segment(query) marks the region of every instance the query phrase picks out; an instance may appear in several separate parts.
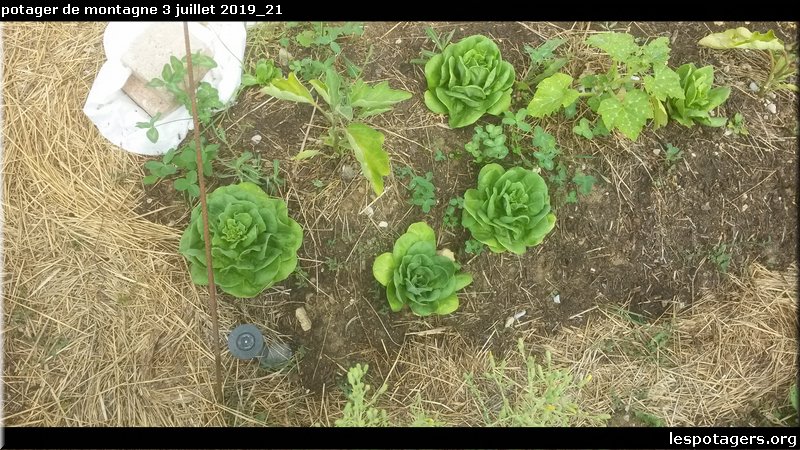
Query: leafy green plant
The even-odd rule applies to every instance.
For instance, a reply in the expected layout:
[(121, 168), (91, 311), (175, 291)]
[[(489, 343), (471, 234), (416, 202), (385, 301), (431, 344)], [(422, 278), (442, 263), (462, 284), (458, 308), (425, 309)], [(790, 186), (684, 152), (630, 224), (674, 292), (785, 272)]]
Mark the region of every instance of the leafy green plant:
[(270, 84), (273, 79), (282, 78), (283, 76), (281, 69), (275, 66), (273, 61), (261, 59), (257, 63), (254, 73), (247, 73), (242, 76), (242, 86), (248, 87), (251, 86), (266, 86)]
[[(426, 27), (425, 30), (426, 35), (430, 41), (434, 44), (436, 51), (441, 52), (449, 45), (453, 37), (455, 30), (452, 30), (448, 33), (439, 34), (431, 27)], [(425, 64), (438, 53), (434, 51), (422, 49), (420, 53), (420, 58), (412, 59), (410, 63), (419, 64)]]
[(790, 387), (789, 394), (789, 399), (790, 403), (794, 409), (796, 414), (800, 416), (800, 400), (798, 397), (798, 386), (796, 382)]
[(464, 207), (462, 217), (462, 225), (470, 231), (473, 238), (485, 244), (495, 253), (510, 251), (517, 254), (523, 254), (528, 247), (539, 245), (547, 234), (555, 227), (556, 216), (551, 213), (550, 200), (546, 183), (540, 175), (532, 171), (519, 167), (515, 167), (507, 171), (497, 164), (488, 164), (482, 168), (479, 174), (477, 188), (467, 190), (464, 195)]
[(441, 149), (437, 149), (434, 153), (434, 160), (438, 162), (444, 161), (448, 159), (447, 156)]
[(578, 124), (573, 127), (573, 132), (578, 135), (590, 140), (594, 139), (596, 137), (600, 137), (609, 135), (609, 132), (604, 125), (602, 120), (598, 120), (594, 126), (587, 118), (581, 118)]
[(478, 256), (483, 253), (483, 252), (486, 247), (483, 243), (474, 239), (468, 239), (465, 243), (465, 252), (473, 255)]
[[(185, 89), (185, 84), (187, 80), (188, 70), (186, 64), (186, 57), (179, 59), (172, 55), (169, 64), (164, 65), (161, 78), (155, 78), (149, 82), (147, 86), (158, 88), (164, 88), (169, 92), (174, 95), (178, 102), (185, 107), (188, 111), (192, 111), (191, 100)], [(207, 125), (210, 121), (215, 110), (224, 107), (219, 98), (217, 89), (207, 82), (199, 82), (195, 92), (198, 119), (201, 124)], [(210, 57), (199, 52), (192, 55), (193, 67), (202, 67), (210, 69), (217, 67), (216, 62)]]
[(450, 199), (446, 208), (445, 213), (443, 219), (443, 225), (449, 228), (453, 228), (459, 225), (460, 221), (456, 211), (458, 209), (462, 209), (463, 207), (464, 199), (461, 197), (455, 197)]
[[(144, 168), (149, 172), (142, 180), (143, 184), (148, 185), (154, 184), (162, 179), (174, 176), (173, 187), (176, 191), (184, 192), (192, 199), (199, 196), (198, 176), (197, 171), (198, 170), (194, 139), (179, 147), (171, 149), (163, 156), (161, 161), (154, 160), (148, 161), (144, 164)], [(212, 164), (218, 155), (219, 144), (206, 144), (204, 139), (201, 138), (203, 166), (203, 173), (207, 178), (213, 174)]]
[(593, 186), (596, 181), (595, 177), (590, 175), (586, 175), (579, 171), (574, 174), (572, 181), (578, 188), (578, 192), (582, 195), (588, 195), (591, 191)]
[[(529, 427), (592, 425), (604, 425), (610, 416), (606, 414), (592, 414), (584, 411), (575, 399), (576, 394), (592, 379), (588, 376), (576, 383), (572, 374), (567, 370), (553, 367), (550, 351), (546, 352), (544, 365), (537, 363), (534, 357), (527, 354), (523, 340), (519, 338), (517, 347), (518, 357), (524, 359), (524, 370), (520, 371), (511, 364), (510, 358), (497, 362), (492, 354), (489, 354), (488, 369), (481, 374), (465, 374), (465, 380), (471, 394), (483, 416), (484, 423), (488, 426)], [(524, 378), (519, 380), (516, 373), (524, 373)], [(499, 407), (494, 407), (495, 399), (499, 400)]]
[(481, 163), (488, 160), (500, 160), (506, 157), (509, 150), (505, 144), (506, 138), (502, 125), (497, 125), (487, 124), (485, 127), (480, 125), (475, 127), (473, 136), (471, 141), (465, 144), (465, 150), (473, 156), (473, 160), (477, 163)]
[(436, 204), (435, 193), (435, 187), (432, 182), (433, 174), (429, 171), (422, 177), (416, 175), (412, 176), (411, 180), (407, 188), (408, 190), (412, 191), (411, 203), (420, 207), (424, 213), (430, 212), (431, 207)]
[[(212, 259), (215, 283), (225, 292), (238, 298), (252, 298), (274, 284), (287, 278), (297, 267), (297, 251), (302, 243), (303, 231), (299, 224), (289, 217), (287, 207), (283, 200), (271, 198), (256, 184), (245, 182), (238, 184), (220, 187), (209, 194), (207, 200)], [(191, 222), (181, 238), (179, 250), (189, 261), (192, 280), (199, 285), (208, 285), (207, 269), (200, 204), (192, 210)]]
[(692, 62), (681, 66), (676, 72), (680, 79), (680, 86), (686, 95), (682, 97), (675, 97), (669, 98), (666, 104), (669, 117), (675, 120), (682, 125), (690, 127), (697, 123), (707, 126), (716, 127), (724, 126), (727, 121), (726, 117), (715, 117), (711, 115), (712, 111), (726, 101), (730, 93), (730, 87), (722, 87), (712, 88), (714, 77), (713, 65), (698, 69)]
[(669, 143), (666, 145), (665, 158), (666, 163), (670, 166), (672, 166), (683, 158), (683, 151)]
[(522, 81), (517, 83), (517, 87), (530, 92), (532, 86), (536, 86), (544, 79), (556, 73), (568, 62), (568, 58), (564, 57), (557, 57), (554, 52), (559, 47), (566, 42), (563, 38), (554, 38), (546, 41), (539, 46), (535, 48), (528, 45), (523, 46), (524, 51), (529, 55), (530, 61), (529, 68), (526, 75)]
[(347, 402), (343, 410), (343, 416), (335, 421), (335, 426), (340, 427), (382, 427), (389, 426), (389, 421), (385, 410), (377, 408), (374, 406), (379, 398), (387, 389), (388, 385), (384, 384), (367, 401), (367, 394), (371, 389), (370, 385), (364, 383), (363, 379), (370, 367), (366, 363), (363, 367), (360, 363), (349, 369), (347, 375), (347, 380), (349, 384), (349, 392), (347, 392)]
[(334, 26), (321, 22), (311, 22), (309, 28), (298, 33), (294, 38), (295, 42), (302, 47), (306, 48), (317, 47), (328, 47), (333, 53), (337, 54), (341, 53), (341, 45), (336, 41), (341, 37), (360, 36), (364, 33), (363, 24), (359, 22), (348, 22), (340, 26)]
[(421, 316), (449, 314), (457, 310), (459, 303), (457, 292), (472, 283), (472, 275), (459, 272), (460, 265), (449, 257), (437, 253), (434, 231), (424, 222), (417, 222), (409, 226), (408, 231), (396, 240), (392, 252), (383, 253), (377, 257), (373, 265), (373, 274), (376, 280), (385, 287), (390, 308), (397, 313), (407, 305), (414, 314)]
[[(530, 115), (539, 118), (550, 115), (562, 108), (571, 108), (581, 98), (587, 98), (587, 103), (591, 110), (599, 115), (606, 130), (616, 130), (632, 140), (636, 140), (647, 122), (652, 119), (655, 128), (666, 125), (669, 118), (664, 102), (676, 100), (684, 100), (686, 96), (679, 74), (667, 66), (670, 50), (668, 38), (662, 37), (653, 40), (644, 45), (639, 45), (633, 36), (627, 33), (610, 32), (593, 35), (586, 39), (587, 44), (604, 52), (611, 58), (611, 64), (606, 73), (584, 75), (578, 81), (577, 89), (573, 87), (574, 80), (570, 75), (558, 72), (543, 79), (538, 85), (528, 108)], [(590, 127), (588, 119), (576, 127), (575, 132), (590, 139), (596, 134)], [(695, 91), (691, 90), (690, 103), (695, 101)]]
[(498, 115), (507, 110), (511, 103), (511, 93), (515, 75), (513, 66), (502, 59), (499, 47), (490, 39), (481, 35), (474, 35), (463, 39), (457, 43), (447, 45), (443, 51), (429, 59), (425, 66), (427, 89), (425, 93), (425, 102), (428, 108), (435, 113), (448, 115), (450, 128), (460, 128), (474, 123), (485, 114)]
[[(153, 160), (146, 162), (144, 166), (148, 173), (143, 179), (143, 184), (147, 185), (154, 184), (160, 180), (174, 175), (173, 188), (177, 191), (186, 193), (191, 200), (199, 196), (197, 165), (195, 145), (193, 140), (177, 148), (170, 149), (163, 157), (161, 161)], [(191, 111), (190, 98), (184, 87), (188, 80), (187, 75), (186, 58), (180, 59), (172, 56), (169, 64), (164, 65), (161, 78), (155, 78), (148, 83), (149, 86), (163, 88), (175, 96), (179, 103)], [(198, 120), (204, 127), (209, 125), (215, 110), (224, 107), (218, 96), (218, 91), (208, 82), (199, 82), (195, 92)], [(212, 162), (217, 156), (219, 145), (207, 143), (206, 139), (201, 139), (203, 166), (203, 175), (209, 177), (213, 175)], [(154, 143), (158, 141), (159, 134), (155, 123), (162, 117), (160, 112), (148, 121), (135, 124), (139, 128), (146, 129), (147, 138)], [(215, 68), (217, 63), (213, 59), (198, 52), (192, 55), (193, 67)], [(217, 136), (224, 135), (224, 131), (217, 131)]]
[(731, 260), (731, 255), (728, 248), (728, 245), (723, 243), (719, 243), (712, 249), (709, 255), (709, 260), (716, 265), (721, 272), (727, 273)]
[(737, 112), (732, 118), (730, 118), (726, 126), (725, 136), (732, 134), (748, 136), (749, 132), (745, 123), (744, 117), (741, 113)]
[(159, 137), (159, 133), (156, 127), (156, 123), (161, 117), (162, 113), (158, 112), (155, 116), (152, 116), (150, 120), (145, 122), (137, 122), (136, 125), (137, 128), (146, 129), (146, 137), (153, 143), (157, 142)]
[(767, 51), (770, 59), (770, 67), (769, 72), (762, 83), (761, 92), (765, 94), (774, 90), (783, 89), (798, 92), (798, 85), (786, 82), (797, 73), (797, 56), (794, 48), (787, 48), (783, 41), (776, 37), (773, 30), (768, 30), (767, 33), (753, 32), (744, 27), (739, 27), (708, 35), (701, 39), (697, 44), (715, 49), (751, 49)]
[(550, 134), (544, 131), (540, 126), (536, 126), (533, 135), (533, 145), (539, 149), (532, 154), (538, 162), (538, 166), (546, 170), (553, 170), (555, 165), (554, 159), (560, 154), (560, 150), (557, 148), (555, 138)]
[(316, 79), (309, 81), (318, 95), (329, 106), (327, 111), (312, 96), (309, 90), (301, 83), (293, 72), (285, 79), (276, 79), (268, 86), (262, 89), (263, 93), (285, 100), (312, 105), (321, 111), (329, 124), (326, 135), (322, 139), (323, 144), (335, 149), (340, 155), (351, 150), (361, 166), (362, 172), (371, 184), (374, 191), (378, 195), (382, 193), (384, 188), (383, 177), (389, 174), (389, 156), (383, 148), (384, 135), (373, 128), (354, 119), (364, 119), (391, 110), (394, 105), (411, 97), (409, 92), (390, 88), (387, 81), (370, 85), (359, 79), (352, 83), (342, 78), (334, 69), (329, 68), (326, 72), (324, 81)]

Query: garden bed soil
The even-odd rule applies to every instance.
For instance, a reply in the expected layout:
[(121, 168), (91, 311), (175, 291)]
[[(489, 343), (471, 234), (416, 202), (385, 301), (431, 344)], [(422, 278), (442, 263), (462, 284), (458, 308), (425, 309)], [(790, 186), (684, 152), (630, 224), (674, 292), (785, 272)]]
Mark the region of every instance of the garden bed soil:
[[(795, 96), (782, 92), (776, 97), (777, 113), (773, 115), (746, 86), (765, 73), (768, 62), (754, 53), (709, 51), (695, 44), (703, 36), (741, 23), (617, 23), (613, 29), (645, 38), (671, 37), (671, 67), (690, 62), (715, 65), (716, 85), (730, 85), (733, 93), (718, 113), (730, 117), (739, 111), (745, 118), (750, 134), (723, 136), (724, 129), (697, 127), (687, 129), (675, 123), (656, 131), (647, 128), (636, 142), (613, 136), (588, 141), (571, 131), (585, 110), (571, 120), (559, 115), (535, 122), (557, 138), (562, 163), (598, 178), (593, 190), (574, 204), (565, 203), (566, 191), (551, 184), (551, 197), (558, 223), (542, 244), (521, 256), (484, 252), (476, 257), (463, 251), (469, 232), (445, 227), (442, 220), (448, 201), (474, 186), (479, 168), (462, 152), (473, 127), (451, 130), (443, 117), (432, 114), (424, 105), (425, 78), (421, 66), (409, 62), (431, 46), (423, 30), (429, 25), (442, 32), (456, 29), (454, 41), (477, 32), (492, 37), (517, 70), (528, 66), (523, 45), (537, 46), (547, 38), (565, 37), (577, 51), (587, 32), (604, 31), (598, 23), (366, 23), (363, 37), (349, 39), (343, 47), (346, 57), (360, 64), (371, 54), (362, 77), (368, 81), (388, 81), (392, 87), (411, 91), (414, 97), (370, 122), (385, 134), (393, 169), (409, 165), (418, 176), (432, 171), (438, 203), (427, 215), (410, 203), (404, 180), (392, 174), (386, 181), (387, 192), (377, 200), (364, 178), (346, 173), (359, 166), (351, 155), (298, 162), (289, 160), (302, 148), (324, 150), (317, 141), (324, 121), (308, 106), (273, 100), (252, 89), (243, 91), (220, 125), (227, 129), (229, 155), (251, 150), (267, 161), (279, 160), (285, 184), (276, 193), (288, 201), (290, 214), (306, 230), (299, 265), (306, 276), (294, 275), (280, 285), (281, 301), (271, 311), (262, 307), (266, 299), (277, 294), (275, 288), (254, 299), (236, 300), (224, 294), (221, 301), (236, 303), (241, 315), (289, 339), (301, 353), (297, 382), (317, 394), (341, 381), (337, 376), (356, 362), (368, 362), (377, 377), (386, 377), (409, 333), (457, 332), (471, 346), (501, 352), (526, 333), (557, 335), (562, 327), (583, 325), (599, 306), (616, 305), (633, 313), (642, 321), (653, 321), (670, 308), (688, 308), (701, 290), (720, 286), (726, 276), (714, 261), (714, 249), (724, 243), (731, 260), (728, 271), (737, 273), (753, 261), (783, 271), (796, 259), (797, 122)], [(378, 254), (390, 250), (395, 239), (415, 221), (427, 221), (436, 231), (439, 246), (450, 248), (475, 281), (462, 293), (459, 311), (449, 316), (420, 318), (407, 311), (390, 313), (384, 291), (372, 277), (371, 265)], [(189, 221), (185, 201), (162, 183), (147, 190), (140, 210), (153, 211), (152, 220), (180, 228)], [(749, 24), (750, 29), (774, 29), (783, 40), (796, 34), (792, 24)], [(310, 332), (302, 331), (293, 310), (304, 305), (314, 325)], [(664, 161), (666, 143), (682, 149), (684, 157), (673, 166)], [(571, 63), (569, 73), (581, 73), (577, 65), (603, 65), (600, 57)], [(512, 327), (505, 327), (508, 316), (526, 312)], [(435, 150), (458, 156), (435, 161)], [(279, 46), (276, 42), (265, 56), (275, 58)], [(250, 140), (256, 133), (263, 138), (257, 144)], [(369, 204), (375, 214), (361, 213)]]

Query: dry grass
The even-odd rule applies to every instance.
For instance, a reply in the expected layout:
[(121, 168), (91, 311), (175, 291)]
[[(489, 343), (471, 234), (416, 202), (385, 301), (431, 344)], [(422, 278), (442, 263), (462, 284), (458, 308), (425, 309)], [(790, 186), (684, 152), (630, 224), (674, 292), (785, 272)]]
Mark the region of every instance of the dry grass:
[[(12, 425), (225, 425), (225, 410), (212, 402), (213, 357), (208, 347), (209, 324), (204, 291), (197, 291), (188, 278), (185, 263), (176, 251), (181, 230), (155, 224), (134, 211), (141, 199), (141, 159), (107, 143), (80, 110), (102, 60), (102, 24), (76, 23), (15, 23), (3, 27), (4, 48), (5, 146), (4, 159), (5, 261), (4, 294), (5, 420)], [(251, 379), (239, 385), (231, 379), (245, 379), (238, 364), (226, 355), (223, 359), (228, 397), (248, 399), (254, 409), (264, 402), (278, 404), (297, 397), (298, 392), (279, 375)], [(302, 417), (275, 417), (274, 421), (289, 424), (308, 421)], [(231, 314), (221, 324), (230, 326)]]
[[(707, 292), (690, 308), (660, 320), (651, 326), (639, 325), (611, 310), (603, 310), (603, 316), (589, 323), (582, 329), (567, 329), (554, 339), (540, 342), (552, 351), (554, 359), (570, 364), (578, 375), (592, 374), (594, 379), (588, 386), (586, 403), (600, 410), (624, 409), (632, 414), (636, 411), (661, 417), (669, 426), (748, 425), (753, 412), (767, 418), (777, 408), (787, 405), (789, 386), (797, 379), (797, 313), (796, 266), (785, 273), (771, 272), (755, 264), (744, 279), (731, 278), (731, 289), (724, 293)], [(670, 338), (661, 345), (654, 343), (666, 335)]]

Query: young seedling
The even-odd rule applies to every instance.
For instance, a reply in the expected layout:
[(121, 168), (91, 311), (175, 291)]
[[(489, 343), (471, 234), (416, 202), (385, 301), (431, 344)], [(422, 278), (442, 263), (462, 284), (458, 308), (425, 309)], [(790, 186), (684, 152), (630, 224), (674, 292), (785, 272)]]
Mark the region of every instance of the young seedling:
[(411, 93), (390, 88), (387, 81), (371, 85), (359, 79), (352, 83), (342, 77), (332, 68), (327, 68), (324, 80), (314, 79), (309, 82), (327, 107), (326, 109), (298, 79), (294, 72), (290, 73), (287, 78), (276, 79), (268, 86), (262, 89), (263, 93), (285, 100), (312, 105), (319, 110), (328, 122), (327, 132), (322, 136), (321, 143), (334, 149), (340, 155), (351, 151), (361, 165), (362, 172), (370, 183), (376, 195), (380, 195), (384, 188), (383, 178), (390, 173), (388, 153), (383, 148), (384, 134), (356, 119), (365, 119), (391, 110), (394, 105), (411, 97)]
[(745, 123), (745, 119), (741, 113), (737, 112), (728, 122), (726, 126), (725, 135), (726, 136), (733, 134), (740, 136), (746, 136), (750, 134)]
[(709, 255), (709, 260), (716, 265), (720, 272), (727, 273), (731, 260), (731, 255), (727, 244), (721, 243), (715, 246), (711, 251)]
[(669, 167), (673, 167), (677, 162), (681, 160), (683, 156), (683, 152), (678, 148), (668, 143), (666, 146), (665, 157), (665, 161)]
[(420, 53), (420, 57), (411, 60), (411, 63), (425, 65), (427, 61), (438, 53), (441, 53), (444, 49), (452, 40), (455, 30), (452, 30), (448, 33), (439, 34), (431, 27), (426, 27), (425, 32), (427, 37), (434, 45), (435, 51), (423, 49)]
[(538, 166), (549, 171), (553, 170), (555, 166), (554, 159), (562, 152), (557, 148), (555, 138), (550, 134), (544, 131), (540, 126), (536, 126), (533, 135), (533, 145), (539, 149), (532, 154), (538, 162)]
[(502, 125), (498, 126), (489, 124), (484, 127), (479, 125), (474, 128), (474, 134), (471, 141), (465, 144), (465, 150), (473, 156), (473, 161), (479, 164), (489, 160), (500, 160), (506, 157), (508, 153), (508, 147), (505, 145), (506, 137), (503, 133), (503, 129)]
[(275, 66), (273, 61), (261, 59), (257, 62), (255, 70), (253, 73), (247, 73), (242, 76), (242, 87), (259, 86), (263, 87), (269, 85), (274, 79), (283, 77), (281, 69)]
[(411, 203), (420, 207), (424, 213), (430, 212), (431, 207), (436, 204), (435, 193), (435, 187), (432, 182), (433, 175), (430, 171), (425, 173), (424, 177), (413, 175), (407, 189), (412, 192)]
[(459, 225), (461, 221), (460, 216), (460, 212), (456, 212), (463, 208), (464, 201), (463, 197), (455, 197), (450, 199), (446, 208), (445, 213), (443, 219), (443, 225), (449, 228), (454, 228)]

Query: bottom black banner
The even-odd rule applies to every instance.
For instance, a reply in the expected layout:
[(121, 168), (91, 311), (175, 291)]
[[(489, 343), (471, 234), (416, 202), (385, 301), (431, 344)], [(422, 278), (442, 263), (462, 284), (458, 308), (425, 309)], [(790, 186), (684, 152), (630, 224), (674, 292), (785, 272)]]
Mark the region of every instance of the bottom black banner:
[(566, 449), (587, 448), (628, 449), (733, 449), (737, 448), (760, 449), (796, 449), (798, 432), (796, 428), (415, 428), (144, 428), (32, 428), (10, 427), (5, 429), (4, 448), (231, 448), (239, 449), (250, 448), (322, 449), (343, 448), (556, 448)]

